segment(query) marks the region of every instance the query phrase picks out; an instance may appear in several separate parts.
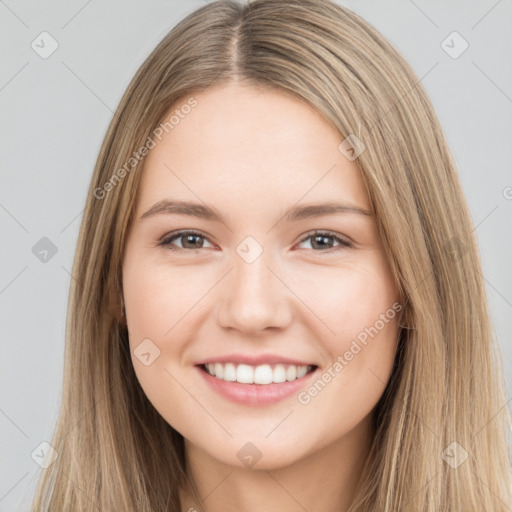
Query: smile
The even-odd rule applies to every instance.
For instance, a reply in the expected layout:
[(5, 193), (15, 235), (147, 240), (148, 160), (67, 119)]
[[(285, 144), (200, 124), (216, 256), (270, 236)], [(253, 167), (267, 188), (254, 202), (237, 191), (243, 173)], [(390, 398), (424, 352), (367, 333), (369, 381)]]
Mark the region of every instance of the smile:
[(266, 364), (255, 366), (244, 364), (229, 363), (211, 363), (203, 365), (206, 372), (218, 379), (228, 382), (236, 382), (244, 384), (257, 384), (262, 385), (275, 384), (294, 381), (303, 377), (314, 369), (314, 366), (310, 365), (276, 364), (272, 365)]
[(195, 367), (210, 389), (222, 397), (236, 403), (251, 406), (264, 406), (276, 403), (300, 392), (311, 380), (319, 367), (315, 365), (298, 365), (281, 363), (271, 364), (262, 364), (255, 366), (243, 363), (237, 364), (228, 362), (218, 363), (197, 364)]

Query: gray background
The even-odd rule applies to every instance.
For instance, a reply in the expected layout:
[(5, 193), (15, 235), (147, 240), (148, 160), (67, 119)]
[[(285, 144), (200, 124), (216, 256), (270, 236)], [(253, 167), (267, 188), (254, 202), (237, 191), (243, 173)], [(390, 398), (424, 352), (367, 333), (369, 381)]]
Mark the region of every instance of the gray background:
[[(2, 180), (0, 210), (2, 260), (0, 280), (0, 303), (2, 307), (0, 373), (0, 511), (28, 510), (33, 488), (42, 470), (30, 456), (40, 442), (50, 439), (60, 400), (64, 347), (64, 330), (70, 273), (87, 187), (101, 142), (118, 101), (140, 64), (170, 29), (188, 13), (205, 4), (205, 0), (173, 1), (28, 1), (0, 0), (0, 49), (3, 68), (0, 76)], [(443, 126), (456, 161), (471, 211), (482, 255), (492, 317), (503, 352), (509, 397), (512, 396), (512, 348), (508, 337), (512, 326), (512, 187), (512, 115), (512, 31), (510, 27), (512, 8), (511, 0), (489, 1), (402, 1), (340, 1), (370, 22), (395, 44), (415, 70), (429, 94)], [(30, 45), (45, 30), (58, 42), (58, 48), (47, 60), (40, 57)], [(469, 43), (469, 48), (455, 60), (441, 46), (442, 41), (455, 30)], [(43, 263), (31, 250), (42, 237), (50, 238), (58, 252)]]

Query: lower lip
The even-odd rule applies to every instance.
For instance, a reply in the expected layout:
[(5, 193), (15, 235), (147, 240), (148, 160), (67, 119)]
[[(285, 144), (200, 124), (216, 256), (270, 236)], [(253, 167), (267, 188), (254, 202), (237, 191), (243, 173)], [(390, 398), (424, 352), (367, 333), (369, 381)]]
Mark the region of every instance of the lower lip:
[(318, 368), (298, 379), (281, 383), (268, 384), (264, 385), (256, 384), (246, 384), (235, 382), (229, 382), (212, 376), (200, 367), (196, 366), (197, 370), (213, 390), (234, 402), (246, 405), (258, 406), (274, 404), (294, 394), (298, 393), (313, 376)]

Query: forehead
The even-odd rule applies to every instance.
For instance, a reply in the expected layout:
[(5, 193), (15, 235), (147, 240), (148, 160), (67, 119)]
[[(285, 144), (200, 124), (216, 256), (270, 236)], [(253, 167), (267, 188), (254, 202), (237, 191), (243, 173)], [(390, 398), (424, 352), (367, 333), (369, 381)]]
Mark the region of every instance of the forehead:
[(155, 139), (156, 145), (145, 158), (141, 195), (141, 209), (169, 195), (181, 200), (217, 198), (219, 207), (228, 206), (235, 201), (245, 202), (248, 207), (264, 197), (266, 206), (275, 201), (297, 202), (307, 194), (307, 201), (344, 199), (365, 208), (369, 207), (366, 191), (357, 165), (343, 156), (338, 147), (344, 138), (332, 127), (305, 101), (286, 91), (264, 87), (256, 87), (234, 83), (191, 95), (197, 103), (193, 108), (180, 110), (191, 99), (187, 96), (175, 104), (165, 119), (178, 110), (173, 127), (163, 134), (162, 140)]

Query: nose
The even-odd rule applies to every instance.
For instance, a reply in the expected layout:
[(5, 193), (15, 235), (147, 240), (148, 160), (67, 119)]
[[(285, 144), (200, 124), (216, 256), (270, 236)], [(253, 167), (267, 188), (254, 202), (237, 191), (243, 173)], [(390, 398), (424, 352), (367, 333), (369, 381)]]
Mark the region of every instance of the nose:
[(233, 263), (234, 267), (225, 278), (220, 295), (220, 300), (217, 313), (217, 320), (220, 326), (227, 329), (234, 329), (247, 334), (257, 334), (267, 329), (274, 328), (284, 328), (290, 323), (292, 315), (290, 298), (293, 294), (287, 285), (286, 281), (272, 262), (268, 251), (264, 251), (256, 260), (249, 263), (235, 253), (233, 257)]

